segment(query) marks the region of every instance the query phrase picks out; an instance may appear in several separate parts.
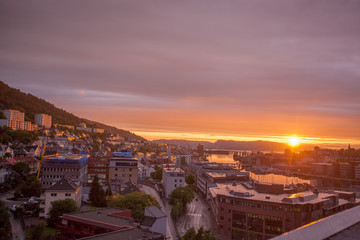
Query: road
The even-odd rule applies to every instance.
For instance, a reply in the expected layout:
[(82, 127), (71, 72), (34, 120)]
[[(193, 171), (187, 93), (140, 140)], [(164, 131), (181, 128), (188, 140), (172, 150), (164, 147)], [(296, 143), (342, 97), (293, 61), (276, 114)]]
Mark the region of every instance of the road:
[(167, 223), (166, 230), (168, 239), (173, 240), (177, 240), (178, 238), (174, 224), (172, 219), (171, 218), (171, 206), (167, 203), (164, 204), (160, 197), (158, 193), (154, 188), (144, 185), (143, 184), (142, 188), (144, 192), (153, 196), (157, 199), (161, 207), (162, 211), (164, 211), (168, 217), (167, 218)]
[(209, 207), (207, 203), (205, 203), (203, 199), (195, 193), (195, 197), (193, 201), (188, 204), (186, 208), (186, 214), (182, 215), (178, 220), (176, 224), (178, 231), (179, 235), (182, 236), (192, 227), (197, 231), (201, 226), (206, 230), (211, 229), (212, 227), (212, 220), (211, 211), (208, 210)]
[[(24, 230), (23, 229), (19, 220), (15, 218), (13, 214), (11, 212), (10, 214), (10, 221), (12, 228), (12, 235), (13, 239), (22, 240), (26, 239), (25, 238)], [(7, 207), (9, 207), (12, 205), (18, 205), (23, 202), (19, 201), (17, 201), (7, 200), (8, 195), (2, 195), (0, 198), (4, 202)]]

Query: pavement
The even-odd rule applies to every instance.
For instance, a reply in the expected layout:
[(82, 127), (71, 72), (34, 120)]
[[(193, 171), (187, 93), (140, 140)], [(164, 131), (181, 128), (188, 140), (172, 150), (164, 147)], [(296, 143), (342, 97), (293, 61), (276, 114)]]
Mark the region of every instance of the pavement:
[[(13, 212), (12, 214), (10, 210), (10, 221), (12, 228), (12, 235), (13, 239), (20, 240), (24, 240), (25, 238), (25, 234), (21, 224), (19, 220), (14, 217)], [(7, 200), (8, 197), (12, 197), (10, 196), (14, 193), (10, 193), (5, 195), (0, 196), (0, 199), (4, 202), (7, 207), (9, 207), (13, 205), (18, 205), (22, 203), (24, 201), (17, 201)]]
[(186, 213), (181, 215), (178, 220), (176, 224), (176, 226), (178, 230), (179, 235), (182, 236), (186, 233), (186, 231), (193, 227), (196, 231), (201, 227), (202, 227), (206, 230), (212, 229), (213, 224), (212, 219), (211, 212), (212, 211), (208, 210), (209, 206), (197, 193), (195, 193), (195, 197), (192, 202), (188, 203), (186, 207)]
[(142, 188), (144, 192), (151, 195), (157, 199), (160, 205), (162, 211), (165, 212), (168, 217), (167, 218), (167, 225), (166, 230), (167, 234), (166, 234), (168, 238), (166, 239), (175, 240), (180, 239), (178, 236), (174, 223), (171, 217), (171, 205), (169, 205), (166, 201), (164, 205), (164, 203), (160, 197), (157, 191), (153, 188), (149, 186), (145, 185), (143, 185)]

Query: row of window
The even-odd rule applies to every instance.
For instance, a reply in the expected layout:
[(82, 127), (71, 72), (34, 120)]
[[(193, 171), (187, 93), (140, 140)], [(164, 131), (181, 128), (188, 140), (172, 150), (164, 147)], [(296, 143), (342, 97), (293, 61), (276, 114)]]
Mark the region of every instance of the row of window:
[[(57, 195), (57, 193), (51, 193), (51, 197), (56, 197)], [(67, 197), (71, 197), (71, 193), (65, 193), (66, 198)]]
[[(125, 168), (120, 168), (119, 170), (126, 171), (128, 170)], [(132, 171), (132, 167), (131, 169), (130, 167), (128, 171)], [(118, 169), (119, 168), (115, 168), (115, 171), (118, 171)]]
[(43, 168), (43, 171), (59, 171), (72, 172), (77, 171), (78, 173), (79, 169), (77, 168)]
[[(122, 174), (122, 177), (126, 177), (128, 175), (126, 174)], [(115, 174), (115, 177), (118, 177), (118, 174)], [(129, 174), (129, 177), (132, 177), (132, 174)]]
[[(245, 201), (234, 200), (225, 198), (220, 198), (221, 203), (229, 203), (229, 204), (238, 206), (252, 208), (256, 208), (271, 211), (293, 212), (311, 212), (314, 210), (319, 210), (321, 205), (317, 204), (308, 206), (303, 206), (303, 208), (300, 206), (293, 206), (273, 205), (262, 204), (258, 203)], [(223, 211), (223, 207), (222, 210), (220, 211)]]

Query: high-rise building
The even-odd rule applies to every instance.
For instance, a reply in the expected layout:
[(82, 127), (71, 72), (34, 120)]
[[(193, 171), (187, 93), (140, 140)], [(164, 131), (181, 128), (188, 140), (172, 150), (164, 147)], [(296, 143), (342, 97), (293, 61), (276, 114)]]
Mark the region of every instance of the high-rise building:
[(43, 114), (35, 114), (35, 123), (40, 126), (48, 128), (50, 128), (52, 124), (52, 117), (51, 115)]
[(17, 110), (7, 109), (6, 110), (2, 110), (2, 111), (7, 119), (11, 121), (15, 121), (24, 122), (25, 113), (24, 115), (24, 113)]
[(87, 180), (88, 162), (88, 155), (65, 155), (61, 156), (57, 156), (44, 158), (41, 171), (41, 182), (44, 188), (50, 187), (53, 183), (58, 181), (64, 177), (66, 177), (70, 180), (75, 183), (79, 186)]

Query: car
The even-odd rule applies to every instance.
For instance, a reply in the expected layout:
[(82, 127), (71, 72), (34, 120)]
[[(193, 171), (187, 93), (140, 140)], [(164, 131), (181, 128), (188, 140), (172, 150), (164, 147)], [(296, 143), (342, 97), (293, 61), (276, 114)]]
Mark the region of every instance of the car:
[(11, 207), (10, 205), (10, 210), (14, 212), (15, 210), (16, 212), (17, 206), (18, 205), (12, 205)]

